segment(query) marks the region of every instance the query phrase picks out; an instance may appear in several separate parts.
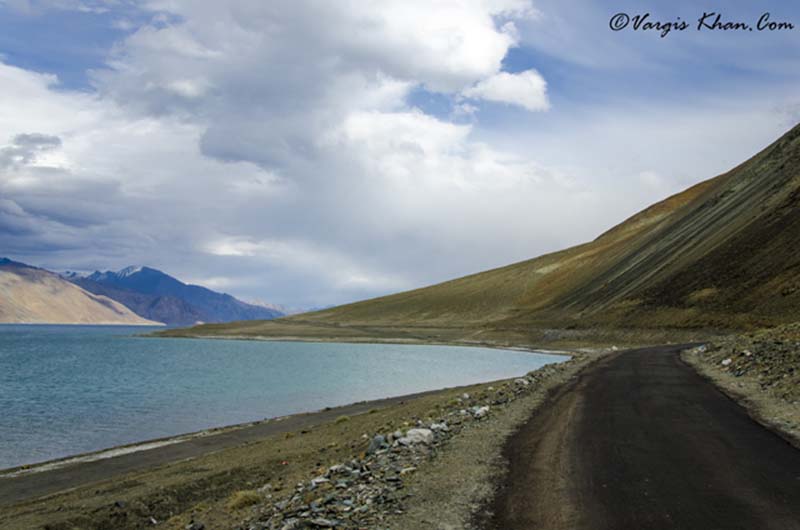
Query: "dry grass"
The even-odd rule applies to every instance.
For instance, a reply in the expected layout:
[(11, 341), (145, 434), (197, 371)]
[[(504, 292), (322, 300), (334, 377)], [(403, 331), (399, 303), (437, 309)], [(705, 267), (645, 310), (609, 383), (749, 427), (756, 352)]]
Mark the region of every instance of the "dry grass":
[(228, 509), (233, 510), (238, 510), (245, 507), (255, 505), (262, 501), (262, 498), (256, 490), (241, 490), (233, 493), (228, 499), (227, 504)]

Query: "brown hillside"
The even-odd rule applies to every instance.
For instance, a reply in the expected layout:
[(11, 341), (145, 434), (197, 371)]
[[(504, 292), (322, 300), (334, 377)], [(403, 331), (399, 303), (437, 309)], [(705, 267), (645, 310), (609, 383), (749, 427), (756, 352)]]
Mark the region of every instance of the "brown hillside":
[(421, 336), (419, 330), (430, 330), (426, 337), (473, 337), (521, 333), (533, 329), (736, 329), (794, 321), (800, 309), (800, 253), (795, 246), (800, 230), (800, 125), (760, 153), (729, 172), (699, 184), (646, 209), (588, 243), (523, 262), (420, 289), (275, 321), (192, 328), (191, 334), (231, 335), (356, 337), (376, 335)]

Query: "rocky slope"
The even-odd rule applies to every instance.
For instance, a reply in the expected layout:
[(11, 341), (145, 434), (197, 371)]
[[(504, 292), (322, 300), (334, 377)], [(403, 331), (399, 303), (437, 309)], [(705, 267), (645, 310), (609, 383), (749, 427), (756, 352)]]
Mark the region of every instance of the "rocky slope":
[(140, 317), (121, 304), (106, 297), (92, 294), (50, 272), (0, 257), (0, 323), (100, 324), (152, 325), (156, 323)]
[(699, 184), (646, 209), (588, 243), (520, 263), (420, 289), (258, 325), (196, 328), (192, 334), (280, 336), (286, 335), (343, 337), (382, 334), (475, 339), (529, 334), (538, 329), (540, 339), (552, 330), (609, 329), (749, 329), (793, 321), (800, 310), (800, 254), (794, 250), (800, 231), (800, 125), (748, 161), (722, 175)]
[(161, 271), (147, 267), (128, 267), (119, 271), (95, 272), (87, 277), (69, 273), (65, 276), (72, 282), (90, 292), (116, 300), (144, 318), (164, 323), (168, 325), (191, 325), (201, 322), (225, 322), (260, 319), (272, 319), (284, 315), (279, 310), (243, 302), (227, 294), (219, 293), (197, 285), (188, 285)]
[(683, 358), (749, 409), (757, 418), (791, 437), (800, 447), (800, 322), (770, 329), (732, 336), (714, 341), (709, 344), (686, 353)]

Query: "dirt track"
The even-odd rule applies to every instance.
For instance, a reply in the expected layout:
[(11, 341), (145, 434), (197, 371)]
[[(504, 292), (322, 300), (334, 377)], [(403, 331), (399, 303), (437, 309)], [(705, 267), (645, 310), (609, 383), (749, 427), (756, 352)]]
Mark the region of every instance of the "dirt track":
[(511, 468), (493, 503), (494, 518), (485, 523), (485, 527), (505, 530), (524, 529), (551, 530), (731, 529), (800, 530), (800, 450), (754, 421), (742, 409), (679, 360), (675, 346), (626, 351), (599, 362), (561, 390), (508, 443), (505, 450)]

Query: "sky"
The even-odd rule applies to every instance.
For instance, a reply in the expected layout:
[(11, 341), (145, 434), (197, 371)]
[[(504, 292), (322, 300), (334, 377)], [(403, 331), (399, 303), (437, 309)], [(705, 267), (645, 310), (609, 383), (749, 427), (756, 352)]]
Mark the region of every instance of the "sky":
[[(754, 24), (763, 15), (800, 26), (800, 4), (778, 1), (692, 1), (422, 0), (229, 0), (0, 0), (0, 255), (54, 270), (94, 271), (148, 264), (182, 279), (244, 298), (301, 307), (328, 306), (418, 287), (530, 258), (588, 240), (652, 203), (740, 164), (800, 121), (800, 31), (699, 31), (694, 27), (704, 12), (718, 12), (724, 20)], [(682, 31), (610, 29), (610, 19), (618, 13), (666, 22), (688, 21), (692, 27)]]

